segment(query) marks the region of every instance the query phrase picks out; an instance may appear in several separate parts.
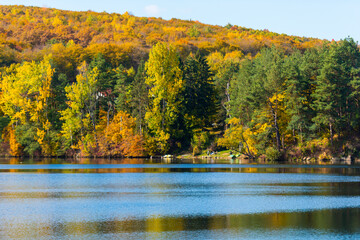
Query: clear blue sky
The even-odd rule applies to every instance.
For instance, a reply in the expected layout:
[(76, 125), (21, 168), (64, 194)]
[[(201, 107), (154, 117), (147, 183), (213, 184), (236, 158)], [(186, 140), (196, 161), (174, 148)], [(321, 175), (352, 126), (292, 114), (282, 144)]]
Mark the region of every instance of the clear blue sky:
[(0, 0), (0, 3), (4, 5), (10, 5), (14, 4), (21, 5), (47, 7), (71, 10), (91, 10), (100, 12), (105, 11), (109, 13), (123, 13), (126, 11), (130, 12), (136, 16), (150, 16), (161, 17), (165, 19), (175, 18), (197, 20), (204, 23), (223, 26), (228, 23), (245, 27), (257, 29), (268, 29), (275, 32), (308, 37), (315, 37), (323, 39), (333, 39), (338, 40), (349, 36), (353, 37), (356, 41), (360, 41), (360, 0), (180, 0), (97, 0)]

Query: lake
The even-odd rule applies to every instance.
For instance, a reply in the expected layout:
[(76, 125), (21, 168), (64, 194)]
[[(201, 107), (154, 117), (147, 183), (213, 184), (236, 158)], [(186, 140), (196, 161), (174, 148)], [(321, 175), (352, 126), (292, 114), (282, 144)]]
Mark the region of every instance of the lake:
[(44, 159), (39, 160), (23, 159), (4, 159), (0, 160), (0, 239), (207, 239), (277, 239), (281, 238), (298, 239), (360, 239), (360, 165), (306, 165), (245, 163), (229, 160), (208, 160), (112, 159), (84, 159), (78, 160)]

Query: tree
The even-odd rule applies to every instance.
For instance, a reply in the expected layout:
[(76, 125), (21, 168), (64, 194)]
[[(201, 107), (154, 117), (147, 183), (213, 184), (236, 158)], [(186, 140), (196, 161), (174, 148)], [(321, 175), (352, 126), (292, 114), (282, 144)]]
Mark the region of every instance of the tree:
[(284, 56), (282, 51), (274, 47), (262, 51), (260, 56), (256, 59), (255, 63), (256, 69), (255, 79), (257, 88), (259, 92), (257, 96), (261, 102), (260, 103), (263, 107), (268, 109), (272, 120), (273, 129), (275, 133), (276, 147), (279, 152), (282, 147), (281, 140), (281, 135), (279, 123), (279, 117), (283, 102), (283, 85), (284, 81), (283, 76), (283, 62)]
[(241, 124), (240, 119), (236, 118), (233, 118), (229, 120), (230, 127), (226, 130), (224, 135), (223, 138), (219, 138), (218, 141), (218, 145), (222, 146), (240, 153), (243, 153), (251, 158), (255, 157), (257, 153), (257, 150), (255, 146), (256, 142), (254, 138), (255, 133), (254, 133), (248, 128), (244, 129), (244, 128)]
[(312, 96), (314, 100), (313, 106), (317, 113), (313, 120), (316, 127), (320, 128), (324, 126), (328, 126), (331, 143), (333, 142), (333, 137), (335, 132), (341, 133), (347, 130), (351, 126), (358, 125), (358, 111), (352, 103), (357, 101), (353, 98), (357, 95), (357, 85), (360, 74), (360, 54), (357, 44), (351, 39), (346, 39), (336, 43), (332, 43), (324, 52), (324, 63), (320, 71), (320, 74), (316, 82), (316, 88)]
[(98, 99), (101, 97), (97, 89), (97, 84), (98, 70), (96, 67), (93, 69), (89, 69), (85, 62), (79, 67), (79, 73), (76, 78), (77, 82), (65, 88), (66, 94), (68, 100), (67, 102), (68, 108), (61, 112), (62, 117), (60, 119), (64, 121), (62, 129), (62, 133), (66, 140), (69, 141), (68, 145), (75, 148), (85, 147), (83, 149), (87, 152), (96, 145), (97, 141), (96, 130), (96, 112)]
[(148, 86), (145, 82), (146, 79), (145, 64), (142, 60), (139, 66), (133, 82), (131, 83), (130, 100), (131, 115), (136, 118), (136, 130), (137, 128), (139, 134), (143, 134), (143, 131), (146, 125), (144, 120), (147, 107), (148, 107), (148, 99), (149, 91)]
[[(50, 89), (52, 78), (54, 71), (50, 63), (49, 56), (39, 63), (33, 62), (24, 62), (22, 65), (16, 64), (10, 66), (2, 77), (1, 84), (2, 93), (0, 97), (0, 105), (3, 113), (10, 118), (10, 123), (14, 131), (18, 127), (28, 125), (32, 127), (22, 127), (22, 132), (29, 130), (28, 137), (28, 141), (22, 142), (26, 145), (39, 146), (37, 147), (28, 147), (23, 145), (25, 152), (30, 155), (33, 155), (35, 151), (40, 149), (44, 155), (52, 155), (51, 140), (49, 137), (51, 126), (51, 124), (48, 119), (48, 101), (51, 92)], [(19, 140), (20, 136), (17, 134), (15, 139)], [(36, 141), (37, 145), (31, 142)], [(15, 148), (13, 152), (18, 152)], [(15, 142), (14, 144), (18, 146)]]
[[(284, 79), (283, 66), (284, 52), (274, 47), (269, 49), (265, 49), (253, 60), (246, 60), (242, 62), (237, 78), (232, 81), (230, 91), (232, 99), (230, 101), (229, 112), (240, 119), (241, 123), (245, 128), (249, 128), (260, 133), (256, 135), (259, 147), (256, 147), (260, 150), (270, 145), (269, 136), (275, 140), (276, 148), (279, 152), (284, 145), (284, 137), (283, 133), (286, 128), (285, 110), (284, 101)], [(272, 126), (271, 131), (266, 130), (271, 124)], [(264, 130), (259, 132), (256, 128)], [(233, 116), (229, 116), (230, 120)]]
[(115, 102), (116, 108), (118, 111), (122, 111), (129, 112), (130, 110), (130, 98), (131, 84), (133, 81), (133, 77), (134, 79), (135, 72), (133, 68), (127, 69), (124, 68), (122, 64), (119, 67), (115, 69), (115, 74), (114, 78), (116, 79), (116, 83), (114, 87), (114, 93), (116, 94), (116, 98)]
[(97, 129), (101, 134), (99, 137), (99, 149), (97, 154), (101, 156), (113, 156), (117, 157), (132, 156), (130, 157), (139, 156), (143, 156), (144, 152), (144, 144), (143, 139), (141, 135), (136, 133), (136, 119), (130, 116), (130, 114), (120, 111), (114, 116), (109, 125), (105, 122), (107, 122), (106, 117), (101, 117)]
[[(182, 121), (178, 121), (178, 128), (183, 130), (181, 133), (182, 145), (187, 146), (190, 142), (190, 138), (192, 141), (192, 147), (196, 143), (199, 138), (204, 135), (208, 135), (207, 130), (208, 132), (215, 120), (216, 112), (216, 108), (215, 104), (216, 98), (215, 90), (213, 82), (213, 75), (210, 71), (209, 66), (204, 58), (198, 54), (194, 55), (190, 54), (183, 65), (183, 72), (184, 88), (182, 96), (183, 97), (183, 101), (181, 113)], [(199, 150), (206, 146), (197, 146)]]
[(145, 118), (148, 122), (149, 129), (158, 147), (159, 151), (163, 153), (169, 150), (170, 144), (169, 140), (174, 136), (177, 129), (172, 128), (174, 124), (179, 117), (181, 101), (179, 97), (183, 87), (182, 73), (179, 64), (179, 59), (173, 46), (162, 43), (159, 43), (153, 47), (149, 55), (149, 59), (146, 63), (145, 66), (147, 74), (146, 83), (150, 86), (149, 93), (149, 107), (146, 113)]
[(208, 56), (207, 60), (208, 60), (210, 67), (211, 65), (211, 71), (215, 73), (214, 78), (214, 84), (216, 95), (216, 100), (217, 124), (224, 127), (226, 130), (227, 126), (225, 120), (232, 117), (230, 112), (231, 110), (231, 93), (230, 87), (231, 83), (237, 74), (239, 70), (239, 62), (231, 58), (224, 59), (220, 53), (216, 52)]
[(292, 130), (295, 139), (296, 133), (301, 143), (302, 143), (306, 133), (308, 133), (312, 123), (312, 119), (314, 116), (314, 112), (311, 106), (312, 100), (312, 96), (311, 96), (315, 80), (317, 76), (320, 67), (319, 62), (320, 56), (318, 51), (314, 50), (312, 51), (306, 51), (303, 55), (298, 51), (297, 51), (287, 58), (285, 60), (284, 67), (285, 83), (286, 87), (285, 92), (285, 99), (286, 111), (290, 118), (288, 125), (288, 130)]
[(198, 54), (197, 56), (189, 55), (185, 62), (183, 70), (184, 89), (183, 92), (184, 102), (183, 100), (184, 113), (187, 127), (191, 130), (198, 129), (203, 129), (207, 127), (210, 127), (216, 113), (215, 104), (215, 91), (213, 83), (213, 76), (210, 71), (209, 67), (206, 61), (203, 57)]

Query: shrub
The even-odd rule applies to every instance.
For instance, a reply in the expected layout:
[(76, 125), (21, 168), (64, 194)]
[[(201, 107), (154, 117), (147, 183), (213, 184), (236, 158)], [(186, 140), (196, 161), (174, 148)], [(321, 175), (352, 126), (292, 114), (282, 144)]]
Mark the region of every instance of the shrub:
[(281, 153), (275, 148), (271, 146), (266, 149), (266, 156), (268, 160), (272, 161), (279, 160), (281, 156)]

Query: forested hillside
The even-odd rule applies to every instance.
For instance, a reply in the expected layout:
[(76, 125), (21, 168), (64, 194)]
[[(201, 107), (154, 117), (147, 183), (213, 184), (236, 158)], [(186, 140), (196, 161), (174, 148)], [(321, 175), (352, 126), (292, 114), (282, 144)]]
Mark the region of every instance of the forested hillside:
[(273, 33), (266, 30), (260, 31), (229, 24), (225, 27), (208, 25), (197, 22), (174, 19), (167, 21), (157, 18), (136, 17), (127, 13), (119, 14), (65, 11), (54, 9), (18, 6), (0, 6), (0, 47), (1, 87), (0, 104), (3, 154), (22, 156), (140, 156), (188, 151), (198, 154), (205, 150), (231, 149), (253, 157), (265, 156), (269, 159), (307, 155), (316, 155), (325, 158), (338, 154), (357, 154), (357, 147), (352, 143), (360, 129), (359, 88), (359, 53), (357, 44), (352, 39), (336, 42)]

